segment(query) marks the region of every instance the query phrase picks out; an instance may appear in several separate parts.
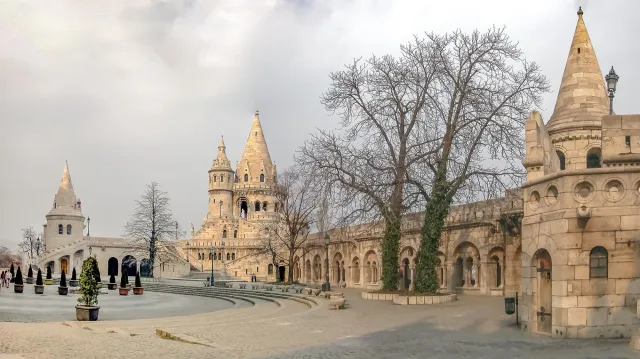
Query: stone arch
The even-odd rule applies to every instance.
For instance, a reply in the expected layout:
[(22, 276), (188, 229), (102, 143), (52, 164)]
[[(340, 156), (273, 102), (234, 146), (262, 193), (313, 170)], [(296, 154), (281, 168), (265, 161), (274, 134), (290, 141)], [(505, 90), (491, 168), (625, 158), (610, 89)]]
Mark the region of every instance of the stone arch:
[(311, 282), (312, 276), (312, 269), (311, 260), (309, 259), (307, 259), (305, 265), (305, 280), (307, 283)]
[(137, 267), (137, 262), (136, 258), (132, 255), (127, 255), (123, 257), (122, 262), (122, 271), (127, 273), (127, 276), (134, 276), (136, 275)]
[(147, 277), (151, 277), (152, 275), (151, 261), (147, 258), (145, 258), (141, 260), (140, 267), (140, 276)]
[(322, 261), (319, 254), (316, 254), (313, 259), (313, 280), (316, 281), (320, 281), (322, 278)]
[(245, 219), (247, 218), (248, 208), (248, 200), (244, 197), (242, 197), (238, 199), (238, 202), (240, 213), (239, 212), (240, 217)]
[(487, 286), (491, 288), (503, 288), (505, 275), (504, 270), (505, 266), (504, 261), (505, 250), (500, 246), (494, 246), (488, 253), (486, 273), (487, 277)]
[(360, 262), (359, 258), (357, 256), (353, 257), (353, 258), (351, 262), (351, 282), (355, 284), (356, 283), (360, 283)]
[(255, 212), (259, 212), (261, 208), (261, 205), (260, 201), (255, 201), (254, 204), (254, 210)]
[(379, 261), (377, 253), (373, 249), (366, 252), (364, 257), (366, 262), (365, 275), (365, 283), (374, 284), (378, 282), (379, 276), (379, 270), (378, 265)]
[[(65, 255), (59, 258), (59, 262), (60, 274), (64, 269), (65, 273), (69, 273), (69, 264), (70, 260), (68, 255)], [(52, 268), (52, 273), (53, 271), (53, 266)]]
[(586, 168), (601, 168), (602, 160), (602, 152), (600, 148), (601, 147), (595, 147), (595, 146), (589, 149), (588, 150), (586, 156)]
[(533, 306), (532, 311), (536, 315), (535, 326), (535, 332), (551, 333), (552, 329), (552, 263), (552, 259), (548, 250), (544, 248), (539, 248), (532, 257), (530, 264), (535, 270), (535, 276), (531, 277), (537, 279), (532, 281), (532, 302)]
[(293, 272), (293, 280), (297, 282), (299, 282), (301, 278), (300, 258), (297, 256), (296, 255), (294, 259)]
[(342, 260), (342, 255), (340, 252), (336, 252), (333, 257), (333, 259), (332, 263), (334, 268), (333, 267), (332, 274), (332, 281), (337, 284), (344, 280), (342, 276), (342, 268), (341, 264)]
[(116, 277), (120, 276), (119, 275), (118, 264), (118, 259), (115, 257), (110, 257), (108, 261), (108, 268), (107, 275), (110, 276), (113, 274)]

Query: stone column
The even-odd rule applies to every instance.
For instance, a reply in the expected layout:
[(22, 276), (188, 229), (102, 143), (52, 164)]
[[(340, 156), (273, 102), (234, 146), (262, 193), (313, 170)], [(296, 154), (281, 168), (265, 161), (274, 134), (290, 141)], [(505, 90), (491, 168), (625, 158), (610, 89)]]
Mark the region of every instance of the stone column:
[(415, 267), (412, 263), (410, 266), (410, 285), (409, 290), (412, 291), (414, 290), (414, 283), (415, 279), (414, 278), (415, 271)]
[(472, 266), (471, 271), (471, 276), (473, 276), (474, 269), (475, 271), (475, 282), (473, 285), (474, 288), (478, 288), (479, 286), (480, 279), (481, 275), (480, 270), (480, 263), (476, 263), (475, 260), (473, 265)]

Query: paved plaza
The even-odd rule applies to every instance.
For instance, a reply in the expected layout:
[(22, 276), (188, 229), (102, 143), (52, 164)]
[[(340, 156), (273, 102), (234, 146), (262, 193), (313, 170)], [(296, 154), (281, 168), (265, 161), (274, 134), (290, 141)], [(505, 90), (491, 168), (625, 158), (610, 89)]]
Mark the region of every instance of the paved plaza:
[[(137, 353), (168, 358), (418, 358), (635, 358), (639, 355), (628, 348), (629, 340), (560, 340), (521, 332), (515, 325), (515, 317), (503, 314), (503, 297), (477, 297), (461, 296), (458, 302), (433, 306), (397, 306), (389, 302), (361, 300), (359, 290), (344, 289), (349, 307), (341, 311), (327, 310), (325, 299), (314, 297), (318, 304), (310, 308), (302, 303), (288, 300), (185, 316), (148, 319), (103, 321), (88, 323), (71, 320), (45, 323), (3, 323), (0, 328), (0, 352), (27, 358), (82, 357), (109, 358), (128, 358)], [(195, 306), (215, 299), (194, 297), (174, 299), (187, 306)], [(156, 328), (169, 333), (177, 340), (161, 339), (156, 333)], [(159, 294), (145, 292), (150, 298)], [(169, 298), (174, 295), (166, 294), (161, 298)], [(108, 302), (104, 301), (102, 305), (107, 308)]]

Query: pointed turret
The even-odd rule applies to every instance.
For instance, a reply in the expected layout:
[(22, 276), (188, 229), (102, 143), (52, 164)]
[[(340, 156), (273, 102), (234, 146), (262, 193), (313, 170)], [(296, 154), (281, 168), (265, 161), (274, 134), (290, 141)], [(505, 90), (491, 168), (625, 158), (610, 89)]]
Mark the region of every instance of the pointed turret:
[(244, 182), (244, 174), (248, 174), (248, 182), (272, 182), (272, 177), (271, 175), (273, 166), (260, 121), (258, 111), (256, 111), (250, 133), (245, 146), (243, 154), (239, 163), (241, 167), (237, 168), (239, 181)]
[(601, 117), (608, 114), (609, 106), (605, 85), (598, 61), (583, 19), (583, 12), (581, 7), (578, 12), (578, 20), (557, 98), (553, 114), (546, 126), (550, 134), (570, 129), (580, 129), (601, 128)]
[(55, 196), (54, 203), (54, 209), (61, 207), (76, 209), (78, 203), (76, 197), (73, 187), (69, 170), (66, 160), (58, 190)]
[(222, 168), (227, 169), (231, 169), (230, 162), (227, 157), (226, 154), (226, 148), (223, 137), (222, 136), (219, 144), (217, 156), (213, 163), (213, 165), (212, 169), (220, 169)]
[(65, 161), (62, 177), (54, 201), (52, 208), (46, 216), (47, 223), (44, 227), (44, 240), (47, 251), (53, 250), (59, 247), (73, 242), (83, 237), (84, 223), (85, 218), (82, 214), (80, 200), (76, 198), (76, 195), (73, 188), (68, 164)]

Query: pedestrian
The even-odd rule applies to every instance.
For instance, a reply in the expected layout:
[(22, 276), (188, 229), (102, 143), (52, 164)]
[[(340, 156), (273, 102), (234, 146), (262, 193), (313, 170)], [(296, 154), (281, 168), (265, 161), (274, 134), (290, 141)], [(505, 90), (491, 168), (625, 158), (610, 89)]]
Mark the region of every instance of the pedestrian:
[(4, 287), (5, 283), (4, 282), (5, 275), (5, 271), (2, 271), (0, 275), (0, 287)]
[(12, 278), (12, 276), (10, 272), (6, 272), (5, 275), (5, 280), (6, 286), (8, 289)]

